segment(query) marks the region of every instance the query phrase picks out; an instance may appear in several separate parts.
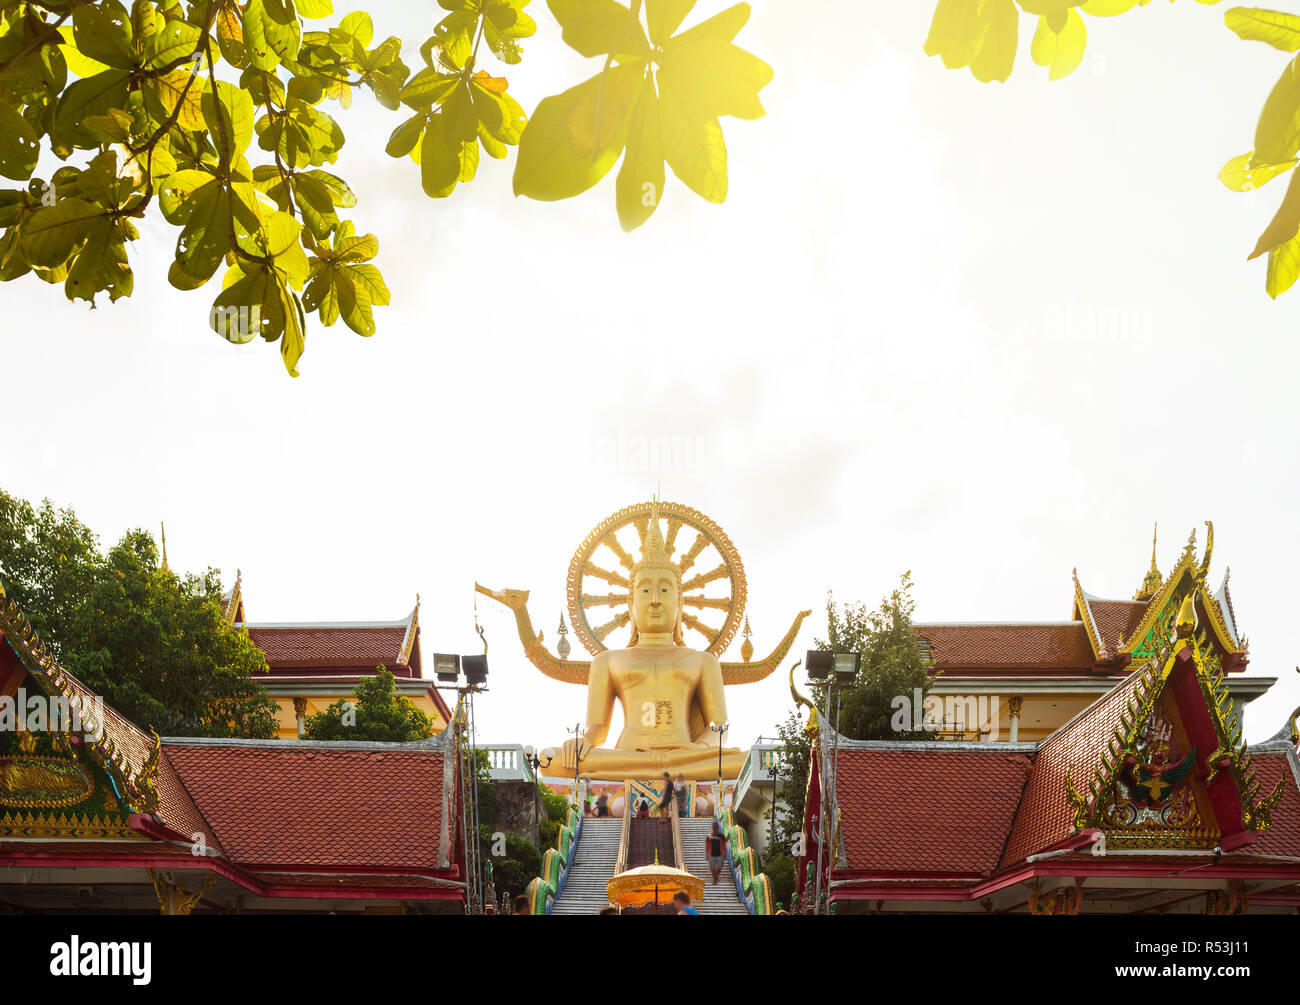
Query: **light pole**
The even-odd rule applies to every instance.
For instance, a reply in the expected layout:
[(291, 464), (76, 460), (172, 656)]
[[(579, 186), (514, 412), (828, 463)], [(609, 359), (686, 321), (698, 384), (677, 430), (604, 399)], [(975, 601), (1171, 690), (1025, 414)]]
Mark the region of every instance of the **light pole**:
[[(575, 744), (575, 754), (574, 761), (575, 779), (573, 792), (575, 805), (577, 805), (579, 801), (580, 758)], [(575, 740), (581, 737), (583, 730), (583, 725), (579, 722), (572, 728), (565, 731), (574, 736)]]
[(729, 726), (729, 722), (710, 722), (710, 729), (718, 734), (718, 752), (719, 750), (717, 785), (715, 796), (715, 817), (719, 813), (722, 807), (722, 772), (723, 742), (724, 735)]
[[(814, 899), (814, 914), (821, 914), (822, 856), (826, 838), (826, 817), (829, 805), (833, 809), (835, 798), (835, 773), (838, 750), (838, 728), (831, 729), (829, 725), (829, 711), (832, 699), (841, 686), (851, 685), (857, 678), (861, 661), (861, 653), (838, 653), (831, 651), (808, 651), (805, 658), (805, 668), (809, 679), (824, 683), (826, 690), (823, 723), (832, 733), (832, 756), (828, 765), (823, 746), (822, 768), (819, 772), (819, 788), (818, 839)], [(838, 724), (840, 706), (837, 701), (836, 728)], [(819, 745), (824, 743), (824, 733), (819, 738)]]
[(540, 841), (540, 786), (539, 769), (549, 767), (555, 756), (555, 750), (550, 747), (537, 751), (530, 745), (523, 748), (524, 761), (529, 766), (533, 776), (535, 803), (535, 842), (540, 860), (542, 853)]

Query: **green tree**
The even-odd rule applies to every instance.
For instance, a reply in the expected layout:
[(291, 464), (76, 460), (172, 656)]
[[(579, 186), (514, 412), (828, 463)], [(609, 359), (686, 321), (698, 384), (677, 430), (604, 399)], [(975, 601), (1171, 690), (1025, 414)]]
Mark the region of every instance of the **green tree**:
[(435, 731), (434, 725), (427, 715), (403, 696), (396, 694), (394, 676), (381, 664), (373, 676), (363, 677), (358, 683), (351, 698), (334, 702), (324, 711), (306, 717), (304, 734), (306, 739), (335, 741), (346, 740), (381, 742), (412, 742), (431, 737)]
[[(1088, 34), (1083, 16), (1108, 17), (1122, 14), (1151, 0), (938, 0), (924, 48), (927, 55), (938, 55), (949, 69), (967, 68), (982, 82), (1005, 81), (1012, 72), (1018, 48), (1021, 12), (1037, 21), (1030, 51), (1033, 62), (1048, 68), (1051, 81), (1072, 73), (1081, 63)], [(1251, 192), (1281, 174), (1292, 171), (1291, 180), (1276, 213), (1257, 241), (1247, 260), (1268, 254), (1264, 288), (1272, 299), (1291, 288), (1300, 276), (1300, 178), (1294, 171), (1300, 149), (1300, 58), (1300, 54), (1288, 62), (1265, 102), (1255, 128), (1253, 148), (1228, 160), (1218, 175), (1221, 182), (1233, 191)], [(1224, 12), (1226, 26), (1244, 40), (1262, 42), (1289, 54), (1300, 51), (1300, 16), (1268, 9), (1234, 7)], [(1219, 0), (1197, 0), (1208, 6)]]
[(264, 657), (243, 632), (228, 625), (220, 608), (221, 586), (218, 569), (180, 577), (159, 565), (158, 548), (148, 532), (132, 530), (105, 556), (99, 552), (96, 536), (69, 509), (55, 510), (47, 499), (39, 508), (0, 491), (0, 578), (62, 664), (92, 691), (133, 722), (166, 735), (267, 738), (276, 734), (276, 705), (255, 678), (268, 671)]
[[(679, 32), (696, 0), (547, 0), (567, 44), (604, 65), (594, 77), (540, 103), (530, 120), (503, 77), (482, 67), (491, 58), (501, 68), (522, 62), (522, 41), (537, 31), (526, 0), (437, 0), (445, 15), (418, 48), (419, 68), (412, 74), (396, 36), (376, 42), (371, 15), (360, 10), (333, 21), (333, 0), (133, 0), (129, 8), (118, 0), (0, 0), (0, 175), (24, 184), (0, 191), (0, 281), (32, 273), (47, 283), (61, 283), (69, 300), (129, 297), (134, 280), (129, 253), (140, 220), (163, 219), (179, 232), (168, 278), (177, 289), (195, 290), (224, 270), (209, 322), (231, 342), (278, 341), (290, 375), (305, 349), (307, 314), (329, 327), (340, 319), (361, 336), (374, 333), (373, 309), (391, 296), (373, 260), (380, 244), (339, 214), (357, 205), (357, 194), (332, 170), (347, 137), (326, 107), (347, 109), (356, 90), (369, 90), (381, 107), (402, 114), (385, 147), (388, 155), (414, 160), (426, 195), (443, 199), (474, 178), (481, 152), (502, 159), (518, 145), (514, 192), (545, 201), (572, 197), (595, 185), (626, 151), (615, 192), (619, 219), (627, 230), (644, 223), (662, 199), (665, 164), (700, 197), (720, 203), (726, 196), (726, 152), (718, 117), (763, 115), (756, 93), (772, 78), (768, 66), (732, 43), (750, 13), (744, 2)], [(45, 151), (65, 163), (43, 179), (34, 175)]]
[[(830, 722), (835, 725), (837, 707), (840, 733), (853, 739), (923, 739), (929, 735), (920, 730), (900, 732), (892, 729), (891, 720), (897, 696), (912, 702), (917, 688), (923, 696), (931, 689), (933, 664), (918, 648), (912, 623), (913, 605), (910, 573), (903, 573), (898, 587), (873, 610), (860, 603), (837, 605), (832, 595), (827, 598), (827, 638), (815, 640), (819, 649), (862, 654), (858, 675), (853, 684), (837, 689)], [(765, 868), (773, 882), (774, 897), (789, 906), (794, 887), (792, 852), (796, 849), (803, 828), (813, 742), (797, 709), (776, 727), (781, 741), (782, 803), (778, 807), (775, 839), (764, 855)], [(819, 716), (826, 707), (826, 686), (813, 684), (809, 688)]]
[[(861, 603), (836, 605), (832, 595), (827, 600), (828, 637), (816, 640), (817, 647), (839, 653), (860, 652), (862, 661), (856, 678), (850, 686), (837, 687), (831, 711), (831, 723), (842, 735), (855, 739), (922, 739), (927, 735), (919, 729), (899, 732), (892, 725), (897, 697), (912, 703), (916, 689), (924, 696), (931, 687), (933, 664), (918, 647), (912, 623), (914, 604), (911, 595), (912, 584), (909, 572), (902, 575), (899, 586), (873, 610)], [(811, 689), (817, 707), (825, 708), (827, 685), (812, 684)], [(915, 709), (913, 718), (918, 723), (921, 709)]]

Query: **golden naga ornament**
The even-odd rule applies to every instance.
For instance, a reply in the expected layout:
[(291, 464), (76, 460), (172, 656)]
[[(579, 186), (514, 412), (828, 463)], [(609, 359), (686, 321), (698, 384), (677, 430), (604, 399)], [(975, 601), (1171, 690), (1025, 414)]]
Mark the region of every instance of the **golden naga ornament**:
[[(722, 748), (710, 724), (727, 722), (723, 685), (761, 681), (775, 669), (791, 647), (808, 610), (800, 613), (774, 651), (766, 659), (751, 663), (752, 642), (742, 646), (742, 663), (722, 663), (719, 658), (745, 621), (746, 583), (740, 556), (722, 529), (705, 515), (678, 503), (652, 501), (623, 508), (599, 524), (584, 540), (570, 563), (567, 585), (571, 630), (594, 658), (587, 662), (548, 653), (527, 612), (527, 591), (475, 589), (512, 609), (526, 656), (547, 677), (589, 686), (586, 731), (563, 745), (563, 770), (609, 780), (646, 777), (668, 771), (695, 780), (715, 779), (721, 766), (723, 777), (734, 777), (744, 761), (742, 750)], [(625, 726), (614, 748), (605, 747), (615, 700), (623, 707)], [(627, 629), (624, 648), (608, 648), (612, 639)]]

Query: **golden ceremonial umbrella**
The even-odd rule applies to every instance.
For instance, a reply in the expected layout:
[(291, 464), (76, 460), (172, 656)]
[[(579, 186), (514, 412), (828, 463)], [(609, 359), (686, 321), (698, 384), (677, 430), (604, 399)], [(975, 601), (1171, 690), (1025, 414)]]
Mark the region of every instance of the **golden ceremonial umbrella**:
[(638, 906), (653, 903), (670, 903), (673, 896), (680, 891), (685, 891), (695, 902), (703, 898), (703, 880), (686, 871), (660, 864), (656, 852), (654, 864), (638, 867), (615, 875), (606, 883), (609, 902), (622, 906)]

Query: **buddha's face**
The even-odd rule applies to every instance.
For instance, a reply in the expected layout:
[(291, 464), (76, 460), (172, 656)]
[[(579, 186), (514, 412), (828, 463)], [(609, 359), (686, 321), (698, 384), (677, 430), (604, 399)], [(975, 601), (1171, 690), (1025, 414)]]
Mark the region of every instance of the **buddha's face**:
[(647, 569), (638, 574), (633, 584), (631, 606), (633, 618), (639, 634), (654, 634), (671, 633), (676, 625), (679, 612), (679, 599), (676, 578), (666, 570)]

